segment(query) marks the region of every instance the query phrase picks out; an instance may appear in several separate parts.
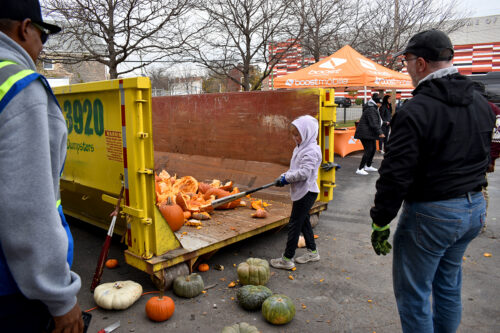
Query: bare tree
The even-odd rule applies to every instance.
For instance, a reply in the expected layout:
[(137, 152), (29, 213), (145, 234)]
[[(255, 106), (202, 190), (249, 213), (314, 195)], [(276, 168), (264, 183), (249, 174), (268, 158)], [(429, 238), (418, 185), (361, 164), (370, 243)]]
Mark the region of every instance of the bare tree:
[(421, 31), (434, 28), (442, 30), (448, 33), (455, 31), (466, 24), (464, 13), (458, 14), (456, 11), (458, 0), (445, 1), (427, 0), (396, 0), (392, 1), (382, 0), (374, 0), (369, 4), (370, 8), (370, 12), (375, 13), (370, 21), (364, 28), (362, 34), (365, 37), (360, 49), (362, 53), (374, 59), (379, 63), (387, 67), (395, 69), (401, 69), (401, 65), (392, 56), (393, 53), (404, 48), (411, 36)]
[(293, 3), (294, 11), (304, 26), (300, 42), (304, 49), (308, 53), (314, 58), (315, 62), (319, 61), (321, 57), (332, 53), (347, 44), (356, 47), (360, 41), (361, 27), (371, 18), (363, 12), (364, 6), (362, 0), (295, 0)]
[[(189, 51), (194, 60), (218, 76), (225, 76), (242, 87), (245, 91), (258, 89), (263, 81), (271, 72), (276, 63), (286, 55), (286, 49), (294, 46), (301, 32), (301, 25), (290, 12), (292, 0), (215, 0), (211, 1), (201, 2), (199, 8), (202, 12), (201, 16), (204, 26), (203, 37), (199, 39), (197, 43), (192, 43)], [(284, 52), (272, 52), (274, 40), (287, 41)], [(252, 68), (257, 65), (261, 68), (260, 77), (251, 83)]]
[(167, 68), (163, 67), (153, 67), (146, 70), (147, 75), (150, 79), (153, 92), (153, 96), (161, 96), (166, 95), (171, 88), (172, 83), (172, 79), (167, 70)]
[(154, 67), (146, 69), (146, 74), (150, 77), (153, 91), (155, 96), (158, 95), (194, 94), (198, 94), (202, 92), (203, 75), (193, 69), (193, 67), (185, 66), (176, 66), (176, 68), (168, 67)]
[[(59, 22), (63, 22), (63, 32), (58, 36), (56, 44), (49, 45), (49, 52), (55, 55), (62, 54), (67, 62), (96, 61), (104, 64), (109, 67), (110, 75), (112, 79), (140, 68), (167, 56), (174, 56), (180, 54), (181, 46), (193, 36), (195, 32), (188, 32), (187, 28), (191, 26), (186, 15), (192, 6), (193, 0), (45, 0), (44, 8), (52, 18)], [(126, 68), (118, 66), (127, 64)]]

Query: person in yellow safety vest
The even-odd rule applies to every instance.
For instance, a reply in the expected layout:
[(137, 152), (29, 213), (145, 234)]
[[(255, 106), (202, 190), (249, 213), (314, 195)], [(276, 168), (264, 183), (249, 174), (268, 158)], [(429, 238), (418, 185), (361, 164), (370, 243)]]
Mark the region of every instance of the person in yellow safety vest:
[(43, 22), (39, 0), (2, 0), (0, 7), (0, 225), (0, 330), (7, 332), (83, 332), (84, 327), (81, 311), (77, 301), (77, 294), (81, 287), (80, 277), (70, 270), (73, 253), (73, 240), (60, 205), (59, 182), (66, 155), (67, 133), (66, 123), (61, 110), (45, 78), (36, 72), (35, 63), (48, 36), (61, 30), (58, 26)]

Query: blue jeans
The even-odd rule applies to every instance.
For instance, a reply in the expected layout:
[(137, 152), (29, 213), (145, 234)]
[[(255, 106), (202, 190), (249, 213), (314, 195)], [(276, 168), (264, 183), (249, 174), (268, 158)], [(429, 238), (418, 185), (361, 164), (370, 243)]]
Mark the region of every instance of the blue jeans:
[[(402, 326), (404, 332), (430, 333), (435, 332), (456, 332), (460, 323), (462, 310), (461, 299), (462, 273), (462, 258), (469, 243), (478, 235), (485, 220), (485, 201), (481, 192), (472, 192), (461, 197), (447, 200), (430, 202), (405, 202), (398, 226), (394, 236), (393, 269), (393, 286)], [(431, 311), (430, 295), (432, 291), (433, 302)]]

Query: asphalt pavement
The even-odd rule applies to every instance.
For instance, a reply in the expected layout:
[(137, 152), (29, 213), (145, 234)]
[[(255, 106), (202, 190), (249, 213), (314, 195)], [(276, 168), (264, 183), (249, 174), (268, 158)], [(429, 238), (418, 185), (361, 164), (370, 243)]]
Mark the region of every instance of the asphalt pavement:
[[(337, 173), (333, 200), (329, 203), (327, 211), (323, 212), (313, 232), (320, 237), (316, 240), (321, 257), (321, 261), (297, 266), (297, 270), (292, 272), (270, 268), (272, 276), (267, 286), (274, 292), (288, 295), (295, 302), (296, 314), (291, 323), (281, 326), (275, 326), (266, 322), (260, 312), (249, 312), (241, 308), (236, 301), (237, 287), (229, 289), (228, 284), (237, 280), (236, 266), (251, 256), (268, 259), (279, 257), (284, 250), (288, 229), (273, 230), (227, 247), (216, 253), (207, 263), (211, 266), (218, 264), (226, 267), (222, 272), (212, 269), (201, 274), (206, 286), (217, 284), (204, 294), (192, 299), (181, 299), (170, 290), (165, 293), (174, 300), (176, 308), (174, 314), (167, 322), (157, 323), (150, 321), (145, 314), (145, 303), (154, 293), (144, 295), (128, 309), (121, 311), (110, 311), (97, 308), (89, 290), (98, 257), (107, 232), (75, 220), (69, 219), (75, 241), (75, 257), (73, 270), (82, 277), (82, 288), (78, 297), (82, 310), (90, 310), (93, 318), (88, 332), (96, 332), (119, 320), (121, 324), (114, 332), (201, 332), (216, 333), (221, 331), (224, 326), (243, 321), (255, 326), (262, 332), (318, 333), (343, 332), (362, 332), (367, 333), (402, 332), (393, 293), (391, 273), (392, 253), (387, 256), (376, 256), (371, 247), (369, 210), (373, 202), (378, 173), (372, 173), (367, 176), (356, 175), (355, 171), (360, 161), (361, 152), (357, 152), (343, 158), (335, 156), (335, 162), (343, 166)], [(471, 243), (466, 252), (463, 263), (463, 315), (459, 332), (500, 332), (500, 199), (500, 164), (497, 172), (489, 175), (490, 203), (486, 231)], [(120, 242), (120, 237), (114, 236), (108, 258), (117, 258), (120, 264), (115, 270), (105, 269), (101, 282), (132, 280), (141, 284), (145, 292), (155, 292), (155, 287), (147, 274), (126, 264), (123, 255), (124, 246)], [(377, 168), (380, 164), (382, 155), (377, 153), (374, 164)], [(392, 221), (391, 231), (395, 231), (396, 221)], [(491, 257), (485, 257), (483, 253), (492, 253)], [(301, 254), (304, 249), (298, 249), (297, 254)]]

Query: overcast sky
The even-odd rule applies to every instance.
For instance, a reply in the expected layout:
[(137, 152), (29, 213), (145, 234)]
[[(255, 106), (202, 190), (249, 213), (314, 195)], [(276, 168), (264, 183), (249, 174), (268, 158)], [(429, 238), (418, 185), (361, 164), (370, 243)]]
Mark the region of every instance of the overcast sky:
[(466, 16), (472, 17), (483, 16), (496, 15), (500, 14), (500, 1), (496, 0), (461, 0), (463, 9), (467, 15)]

